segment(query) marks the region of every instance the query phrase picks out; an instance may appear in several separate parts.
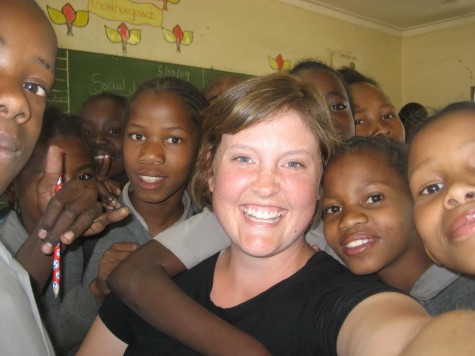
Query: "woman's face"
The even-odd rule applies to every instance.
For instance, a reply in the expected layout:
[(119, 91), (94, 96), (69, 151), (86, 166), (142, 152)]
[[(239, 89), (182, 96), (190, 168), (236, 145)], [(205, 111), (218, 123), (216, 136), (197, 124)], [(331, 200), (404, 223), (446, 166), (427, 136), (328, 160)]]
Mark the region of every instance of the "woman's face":
[(263, 122), (232, 135), (223, 135), (212, 164), (212, 176), (209, 180), (209, 187), (213, 195), (213, 207), (219, 221), (236, 247), (245, 254), (258, 257), (271, 256), (286, 250), (291, 246), (296, 246), (303, 241), (303, 236), (313, 217), (317, 201), (319, 181), (322, 173), (321, 156), (318, 143), (311, 131), (306, 126), (295, 111), (284, 111)]

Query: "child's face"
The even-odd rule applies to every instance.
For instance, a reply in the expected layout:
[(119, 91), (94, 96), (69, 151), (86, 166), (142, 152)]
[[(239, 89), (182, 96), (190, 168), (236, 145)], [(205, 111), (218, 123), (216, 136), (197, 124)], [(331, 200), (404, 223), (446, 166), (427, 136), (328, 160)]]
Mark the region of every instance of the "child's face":
[(382, 154), (369, 149), (345, 154), (335, 159), (326, 169), (324, 180), (323, 198), (322, 203), (324, 212), (323, 222), (325, 238), (332, 248), (352, 271), (357, 274), (370, 274), (383, 272), (403, 263), (404, 254), (418, 237), (413, 222), (412, 213), (413, 209), (412, 202), (407, 185), (396, 170), (387, 164), (387, 158)]
[(367, 83), (358, 83), (350, 86), (351, 93), (355, 110), (354, 115), (357, 136), (371, 136), (382, 135), (390, 137), (396, 141), (405, 142), (405, 132), (403, 124), (398, 115), (397, 111), (388, 98), (376, 87)]
[(151, 91), (147, 91), (140, 94), (131, 104), (129, 116), (125, 127), (124, 144), (124, 160), (126, 171), (133, 189), (131, 200), (137, 208), (137, 203), (166, 203), (175, 204), (181, 201), (183, 192), (194, 165), (199, 143), (200, 134), (197, 126), (193, 121), (189, 110), (180, 97), (169, 93), (163, 93), (158, 95)]
[(46, 96), (52, 87), (54, 79), (54, 70), (56, 50), (56, 39), (51, 26), (42, 12), (31, 3), (23, 0), (1, 0), (0, 5), (0, 171), (2, 172), (0, 182), (0, 193), (3, 193), (5, 189), (26, 163), (31, 155), (41, 129), (42, 118), (46, 102)]
[(462, 111), (445, 116), (427, 126), (416, 136), (411, 144), (409, 158), (409, 175), (410, 187), (414, 202), (415, 222), (420, 235), (430, 255), (435, 261), (455, 270), (475, 274), (475, 112)]
[(54, 145), (62, 149), (64, 153), (63, 178), (65, 182), (75, 179), (86, 181), (94, 178), (94, 171), (88, 149), (80, 139), (75, 137), (64, 137), (58, 136), (49, 141), (47, 145), (41, 144), (36, 147), (29, 161), (14, 181), (14, 188), (21, 213), (22, 222), (28, 231), (31, 232), (42, 215), (38, 209), (36, 188), (39, 181), (42, 177), (44, 172), (47, 149), (49, 145)]
[(124, 116), (124, 109), (113, 101), (108, 99), (98, 99), (87, 104), (84, 108), (81, 115), (81, 122), (85, 135), (90, 141), (94, 151), (94, 159), (98, 164), (104, 157), (104, 155), (109, 155), (112, 159), (109, 175), (112, 179), (125, 173), (122, 150), (123, 148), (123, 131), (125, 123)]
[(339, 136), (342, 140), (347, 140), (355, 135), (355, 125), (349, 102), (348, 94), (342, 82), (331, 73), (321, 70), (306, 70), (299, 73), (298, 76), (304, 81), (316, 84), (323, 93), (329, 106), (330, 112), (334, 121), (337, 132)]

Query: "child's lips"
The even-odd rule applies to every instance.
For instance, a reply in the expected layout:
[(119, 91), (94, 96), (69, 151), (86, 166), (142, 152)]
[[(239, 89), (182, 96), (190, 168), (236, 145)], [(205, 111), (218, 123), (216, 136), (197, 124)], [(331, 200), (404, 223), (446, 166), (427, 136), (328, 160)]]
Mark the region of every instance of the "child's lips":
[(344, 253), (350, 256), (358, 255), (365, 252), (373, 246), (379, 239), (379, 238), (374, 235), (369, 234), (364, 232), (357, 232), (349, 235), (345, 237), (341, 244), (343, 249)]
[(470, 236), (475, 234), (475, 208), (470, 210), (466, 211), (456, 217), (453, 221), (449, 228), (448, 240), (453, 241), (459, 240), (459, 239)]

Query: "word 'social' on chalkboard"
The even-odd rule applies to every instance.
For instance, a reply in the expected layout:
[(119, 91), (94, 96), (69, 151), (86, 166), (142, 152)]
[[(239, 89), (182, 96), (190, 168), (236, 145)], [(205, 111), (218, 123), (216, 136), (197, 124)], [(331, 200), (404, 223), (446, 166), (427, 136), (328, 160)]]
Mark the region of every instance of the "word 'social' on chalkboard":
[(140, 83), (150, 78), (171, 76), (189, 81), (199, 89), (202, 90), (208, 82), (219, 76), (227, 74), (235, 74), (245, 77), (249, 75), (214, 70), (152, 61), (70, 50), (60, 49), (57, 56), (56, 65), (56, 78), (54, 87), (48, 99), (49, 104), (57, 106), (66, 112), (78, 114), (82, 105), (89, 96), (105, 92), (112, 92), (129, 97)]

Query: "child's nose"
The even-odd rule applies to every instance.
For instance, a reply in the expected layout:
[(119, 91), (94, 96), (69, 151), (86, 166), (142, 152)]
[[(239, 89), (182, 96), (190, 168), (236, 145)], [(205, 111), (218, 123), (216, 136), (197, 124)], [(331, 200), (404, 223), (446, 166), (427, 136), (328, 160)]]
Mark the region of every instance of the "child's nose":
[[(15, 80), (6, 78), (2, 78), (0, 86), (0, 118), (5, 119), (15, 119), (19, 124), (23, 124), (29, 121), (31, 114), (29, 103), (26, 96), (25, 90), (22, 85), (17, 84), (19, 80)], [(0, 76), (7, 75), (9, 74), (0, 74)], [(9, 83), (15, 83), (10, 86)]]
[(450, 184), (447, 188), (447, 191), (444, 197), (444, 205), (446, 209), (451, 209), (456, 207), (467, 202), (475, 200), (475, 186), (466, 183), (460, 182)]
[(358, 207), (347, 206), (343, 210), (341, 214), (340, 224), (339, 225), (340, 229), (350, 229), (359, 224), (365, 224), (368, 220), (366, 214), (364, 214), (363, 210)]
[(139, 161), (142, 163), (157, 164), (161, 164), (165, 163), (166, 159), (165, 149), (164, 149), (163, 145), (155, 143), (145, 143), (142, 147), (140, 156)]

